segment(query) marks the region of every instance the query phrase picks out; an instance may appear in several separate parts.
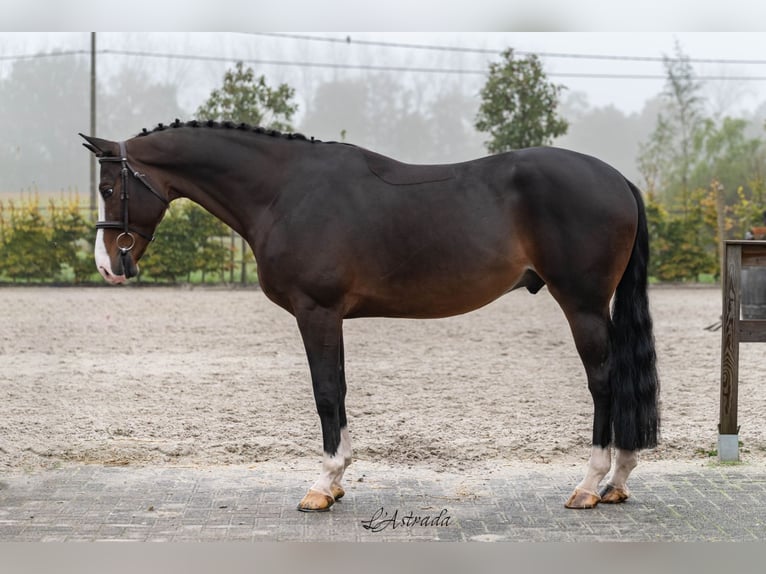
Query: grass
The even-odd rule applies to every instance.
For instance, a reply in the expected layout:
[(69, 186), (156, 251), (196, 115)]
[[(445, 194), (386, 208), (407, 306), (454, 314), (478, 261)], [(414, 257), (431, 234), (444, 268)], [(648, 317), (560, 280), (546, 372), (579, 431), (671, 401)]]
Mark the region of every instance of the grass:
[[(712, 458), (718, 458), (718, 449), (713, 447), (709, 448), (699, 447), (695, 450), (695, 454), (701, 457)], [(733, 466), (744, 464), (741, 460), (736, 461), (710, 461), (712, 465)], [(750, 452), (750, 449), (744, 447), (744, 444), (742, 440), (738, 441), (739, 452), (745, 454)]]

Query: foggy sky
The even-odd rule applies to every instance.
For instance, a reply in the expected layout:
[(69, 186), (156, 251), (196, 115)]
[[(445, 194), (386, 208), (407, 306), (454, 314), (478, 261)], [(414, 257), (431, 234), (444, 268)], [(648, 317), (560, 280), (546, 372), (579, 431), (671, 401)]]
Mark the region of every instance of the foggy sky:
[[(630, 33), (517, 32), (491, 33), (318, 32), (311, 35), (366, 41), (399, 42), (414, 44), (491, 50), (497, 53), (508, 47), (523, 51), (557, 55), (543, 56), (546, 71), (552, 79), (567, 86), (570, 91), (584, 92), (593, 106), (613, 105), (627, 114), (639, 112), (647, 100), (662, 91), (664, 71), (660, 58), (674, 55), (677, 41), (685, 54), (694, 60), (709, 60), (693, 62), (699, 76), (721, 78), (706, 82), (708, 89), (718, 100), (731, 100), (732, 111), (752, 110), (766, 99), (766, 33), (701, 33), (696, 32)], [(156, 33), (99, 33), (99, 49), (143, 51), (204, 56), (262, 59), (417, 67), (435, 67), (483, 70), (496, 55), (445, 52), (353, 44), (346, 45), (259, 36), (248, 33)], [(0, 33), (0, 54), (7, 55), (45, 51), (89, 48), (88, 33), (7, 33)], [(200, 100), (216, 86), (225, 63), (187, 65), (189, 73), (183, 77), (182, 104)], [(276, 81), (299, 85), (310, 76), (315, 79), (341, 75), (352, 76), (362, 72), (316, 68), (288, 67), (272, 64), (259, 67)], [(105, 72), (130, 62), (130, 57), (104, 58)], [(453, 77), (472, 86), (480, 86), (483, 78), (475, 73)], [(647, 57), (655, 61), (592, 59), (566, 56)], [(152, 68), (168, 69), (168, 61), (158, 60), (141, 63)], [(0, 60), (0, 76), (7, 73), (12, 60)], [(572, 77), (576, 75), (639, 76), (632, 78)], [(750, 80), (726, 80), (725, 77), (758, 78)], [(730, 60), (731, 64), (711, 60)]]
[[(136, 70), (177, 86), (182, 119), (187, 119), (222, 80), (223, 73), (238, 60), (252, 61), (257, 74), (265, 74), (271, 85), (286, 82), (295, 88), (299, 110), (293, 122), (299, 129), (309, 115), (322, 116), (313, 99), (321, 85), (330, 81), (354, 81), (382, 86), (381, 79), (408, 87), (412, 108), (424, 112), (440, 94), (458, 92), (475, 103), (463, 109), (464, 123), (471, 125), (488, 64), (507, 46), (521, 52), (540, 53), (550, 80), (566, 86), (563, 109), (576, 121), (578, 101), (585, 111), (603, 110), (597, 113), (581, 114), (588, 123), (571, 122), (570, 132), (555, 143), (603, 158), (635, 180), (635, 158), (639, 141), (648, 136), (654, 126), (654, 116), (647, 113), (647, 105), (661, 93), (665, 83), (662, 56), (674, 56), (676, 43), (692, 60), (697, 76), (720, 78), (704, 81), (704, 95), (708, 101), (711, 115), (745, 115), (749, 119), (766, 100), (766, 34), (666, 33), (537, 33), (523, 32), (489, 33), (318, 32), (310, 35), (346, 42), (317, 41), (296, 37), (276, 37), (259, 33), (180, 32), (172, 33), (139, 32), (97, 33), (99, 84), (106, 86), (121, 85), (127, 106), (133, 91), (145, 90), (145, 86), (123, 86), (127, 71)], [(0, 32), (0, 79), (8, 77), (19, 56), (67, 50), (83, 51), (78, 57), (87, 62), (90, 39), (89, 32)], [(484, 155), (481, 134), (468, 135), (461, 149), (437, 157), (395, 147), (376, 150), (406, 161), (458, 161)], [(133, 125), (100, 135), (119, 140), (160, 122), (173, 121), (157, 106), (144, 109)], [(347, 122), (339, 115), (335, 125), (322, 126), (309, 133), (322, 139), (338, 139)], [(352, 132), (347, 141), (375, 149), (374, 140), (367, 140)], [(387, 67), (393, 70), (314, 67), (310, 63), (376, 68)], [(399, 43), (440, 48), (427, 50), (393, 45)], [(4, 121), (14, 120), (13, 110), (0, 110)], [(30, 182), (41, 185), (43, 174), (29, 174)], [(458, 70), (464, 73), (427, 73), (427, 69)], [(725, 77), (753, 77), (761, 80), (726, 80)], [(87, 106), (87, 86), (83, 82), (82, 103)], [(72, 110), (56, 110), (53, 121)], [(120, 108), (103, 110), (99, 112), (120, 115)], [(86, 124), (69, 131), (89, 131)], [(421, 71), (404, 71), (400, 68), (414, 68)], [(43, 187), (50, 189), (49, 176)], [(382, 123), (380, 130), (391, 128)]]

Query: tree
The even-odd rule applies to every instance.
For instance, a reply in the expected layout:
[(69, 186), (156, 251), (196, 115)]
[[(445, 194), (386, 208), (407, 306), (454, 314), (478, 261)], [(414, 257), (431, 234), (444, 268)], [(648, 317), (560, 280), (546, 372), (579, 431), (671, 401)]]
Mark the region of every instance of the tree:
[(192, 202), (184, 203), (183, 209), (193, 235), (189, 237), (194, 245), (195, 269), (201, 271), (203, 284), (207, 273), (218, 273), (223, 278), (225, 272), (231, 264), (230, 249), (222, 242), (222, 238), (228, 235), (229, 231), (226, 225), (211, 214)]
[(709, 119), (704, 120), (696, 133), (695, 148), (698, 158), (691, 173), (693, 184), (702, 187), (707, 185), (714, 179), (722, 184), (727, 193), (727, 203), (737, 202), (736, 189), (745, 183), (752, 191), (762, 183), (764, 169), (763, 142), (760, 138), (749, 137), (746, 132), (747, 124), (746, 120), (739, 118), (724, 117), (719, 123)]
[(646, 203), (646, 211), (650, 242), (649, 274), (661, 281), (673, 281), (698, 280), (700, 274), (717, 274), (715, 247), (709, 242), (714, 232), (709, 214), (709, 203), (702, 200), (706, 190), (696, 190), (692, 195), (694, 208), (687, 214), (683, 216), (671, 214), (658, 202), (653, 194), (647, 194)]
[[(222, 87), (214, 90), (209, 97), (198, 109), (196, 115), (199, 120), (217, 120), (248, 124), (281, 131), (292, 131), (291, 120), (298, 107), (292, 100), (296, 91), (287, 84), (281, 84), (275, 88), (269, 87), (263, 74), (256, 78), (253, 68), (247, 67), (240, 61), (236, 63), (234, 69), (226, 70)], [(242, 284), (246, 282), (246, 256), (247, 250), (244, 238), (241, 238), (241, 246), (243, 257), (241, 275)]]
[(371, 74), (363, 78), (330, 80), (320, 84), (308, 105), (300, 129), (305, 133), (322, 139), (347, 141), (403, 161), (418, 163), (440, 163), (462, 161), (481, 155), (483, 145), (472, 124), (478, 104), (463, 85), (441, 83), (414, 87), (389, 74)]
[(169, 121), (173, 118), (186, 116), (188, 112), (183, 110), (178, 101), (178, 85), (164, 79), (159, 81), (149, 76), (145, 70), (132, 66), (125, 66), (118, 74), (104, 85), (99, 87), (98, 120), (98, 132), (102, 134), (114, 134), (118, 137), (127, 137), (140, 131), (142, 127), (149, 127), (160, 122)]
[[(375, 146), (369, 139), (371, 131), (368, 116), (368, 102), (370, 98), (370, 82), (354, 79), (337, 79), (320, 84), (316, 90), (303, 118), (301, 129), (304, 133), (326, 140), (346, 140), (368, 147)], [(384, 96), (388, 96), (390, 92), (385, 92)]]
[(457, 84), (438, 91), (428, 117), (431, 138), (430, 155), (425, 160), (438, 163), (463, 161), (471, 159), (481, 154), (482, 148), (481, 136), (474, 128), (471, 118), (475, 116), (478, 103), (473, 95), (466, 93)]
[(323, 83), (317, 90), (312, 104), (307, 110), (302, 126), (306, 133), (325, 139), (348, 141), (404, 161), (419, 162), (431, 161), (435, 146), (429, 129), (430, 123), (424, 111), (423, 100), (417, 90), (407, 86), (392, 75), (378, 74), (361, 79), (336, 80)]
[(201, 272), (203, 283), (207, 273), (218, 273), (222, 276), (230, 262), (230, 249), (220, 240), (228, 234), (228, 228), (212, 215), (190, 200), (181, 199), (173, 203), (173, 209), (168, 212), (157, 231), (157, 241), (144, 258), (144, 271), (153, 279), (172, 282), (191, 279), (191, 273)]
[[(571, 123), (566, 134), (555, 140), (554, 145), (574, 149), (601, 159), (612, 165), (630, 180), (638, 183), (641, 179), (641, 174), (635, 165), (639, 142), (648, 137), (656, 119), (656, 102), (648, 101), (640, 112), (627, 114), (611, 105), (591, 107), (582, 92), (569, 92), (562, 102), (561, 113)], [(651, 191), (650, 187), (644, 186), (645, 191)]]
[[(58, 55), (54, 57), (19, 60), (13, 64), (8, 75), (0, 78), (0, 107), (4, 119), (2, 144), (0, 148), (0, 191), (38, 190), (42, 191), (77, 190), (84, 193), (89, 188), (87, 167), (90, 158), (77, 143), (76, 133), (88, 130), (88, 106), (89, 64), (85, 57)], [(99, 77), (98, 99), (98, 132), (124, 138), (139, 131), (142, 125), (185, 115), (177, 102), (177, 88), (169, 84), (156, 81), (137, 68), (125, 68), (110, 78)]]
[(297, 104), (291, 102), (295, 90), (286, 84), (281, 84), (276, 88), (271, 88), (263, 75), (256, 78), (252, 67), (245, 68), (242, 62), (237, 62), (234, 69), (227, 70), (224, 75), (223, 87), (214, 90), (206, 101), (198, 108), (196, 115), (199, 119), (206, 120), (230, 121), (238, 123), (242, 122), (266, 128), (284, 131), (292, 130), (290, 122), (297, 109)]
[(648, 188), (661, 190), (668, 201), (676, 202), (685, 213), (689, 208), (689, 199), (692, 185), (690, 180), (695, 161), (695, 143), (698, 139), (698, 133), (704, 124), (703, 101), (700, 95), (701, 85), (696, 79), (693, 68), (688, 58), (677, 43), (675, 57), (664, 56), (663, 60), (666, 73), (666, 86), (662, 95), (665, 105), (658, 117), (655, 129), (648, 141), (641, 145), (638, 159), (639, 167), (647, 182)]
[(14, 62), (8, 75), (0, 78), (0, 109), (4, 118), (2, 142), (0, 149), (0, 191), (43, 190), (59, 190), (74, 187), (87, 188), (87, 159), (80, 146), (74, 145), (76, 133), (88, 125), (88, 100), (87, 96), (88, 70), (86, 60), (75, 57), (61, 55), (50, 58), (39, 58)]
[(189, 238), (193, 233), (183, 203), (168, 211), (157, 230), (157, 240), (143, 258), (145, 272), (154, 279), (176, 282), (180, 278), (188, 279), (189, 275), (195, 270), (197, 247), (194, 240)]
[(669, 152), (673, 149), (674, 131), (664, 115), (660, 114), (657, 118), (655, 128), (648, 140), (639, 144), (639, 151), (637, 159), (637, 166), (644, 181), (644, 187), (648, 193), (659, 193), (664, 190), (668, 176), (672, 170), (673, 162)]
[(569, 123), (557, 113), (559, 98), (564, 86), (554, 84), (548, 81), (539, 58), (535, 55), (517, 59), (512, 48), (503, 51), (501, 63), (490, 63), (488, 79), (480, 93), (482, 102), (474, 124), (479, 131), (489, 133), (490, 138), (485, 144), (489, 152), (494, 153), (532, 146), (549, 145), (555, 137), (565, 134)]
[(689, 178), (692, 165), (693, 143), (703, 118), (702, 113), (702, 101), (699, 95), (701, 86), (694, 77), (694, 72), (688, 57), (682, 51), (679, 44), (676, 44), (676, 59), (670, 59), (666, 55), (663, 59), (667, 75), (666, 95), (670, 102), (673, 121), (675, 125), (677, 146), (677, 177), (679, 181), (682, 200), (682, 206), (685, 211), (688, 207), (688, 196), (690, 189)]

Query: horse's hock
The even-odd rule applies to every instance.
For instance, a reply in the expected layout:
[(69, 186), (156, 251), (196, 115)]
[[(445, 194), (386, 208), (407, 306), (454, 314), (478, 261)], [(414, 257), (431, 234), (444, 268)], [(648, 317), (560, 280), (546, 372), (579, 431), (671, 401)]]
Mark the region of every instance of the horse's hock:
[(724, 253), (724, 276), (722, 280), (722, 324), (721, 379), (718, 455), (721, 462), (739, 461), (739, 429), (737, 418), (739, 368), (739, 343), (766, 342), (766, 240), (746, 240), (742, 241), (726, 241)]

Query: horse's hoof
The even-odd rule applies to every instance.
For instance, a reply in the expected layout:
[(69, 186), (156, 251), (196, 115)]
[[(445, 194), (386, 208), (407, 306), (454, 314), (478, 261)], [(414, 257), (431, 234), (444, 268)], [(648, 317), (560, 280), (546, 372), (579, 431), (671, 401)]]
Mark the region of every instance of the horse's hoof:
[(309, 490), (297, 507), (298, 510), (304, 512), (323, 512), (328, 511), (335, 501), (334, 497), (313, 490)]
[(595, 493), (577, 488), (573, 493), (565, 504), (565, 507), (571, 509), (590, 509), (595, 507), (601, 501), (601, 497)]
[(629, 498), (630, 494), (627, 488), (618, 488), (611, 484), (608, 484), (602, 488), (600, 492), (601, 502), (611, 504), (615, 504), (624, 502)]
[(339, 485), (333, 485), (331, 488), (332, 495), (335, 501), (336, 501), (342, 498), (345, 494), (345, 490)]

